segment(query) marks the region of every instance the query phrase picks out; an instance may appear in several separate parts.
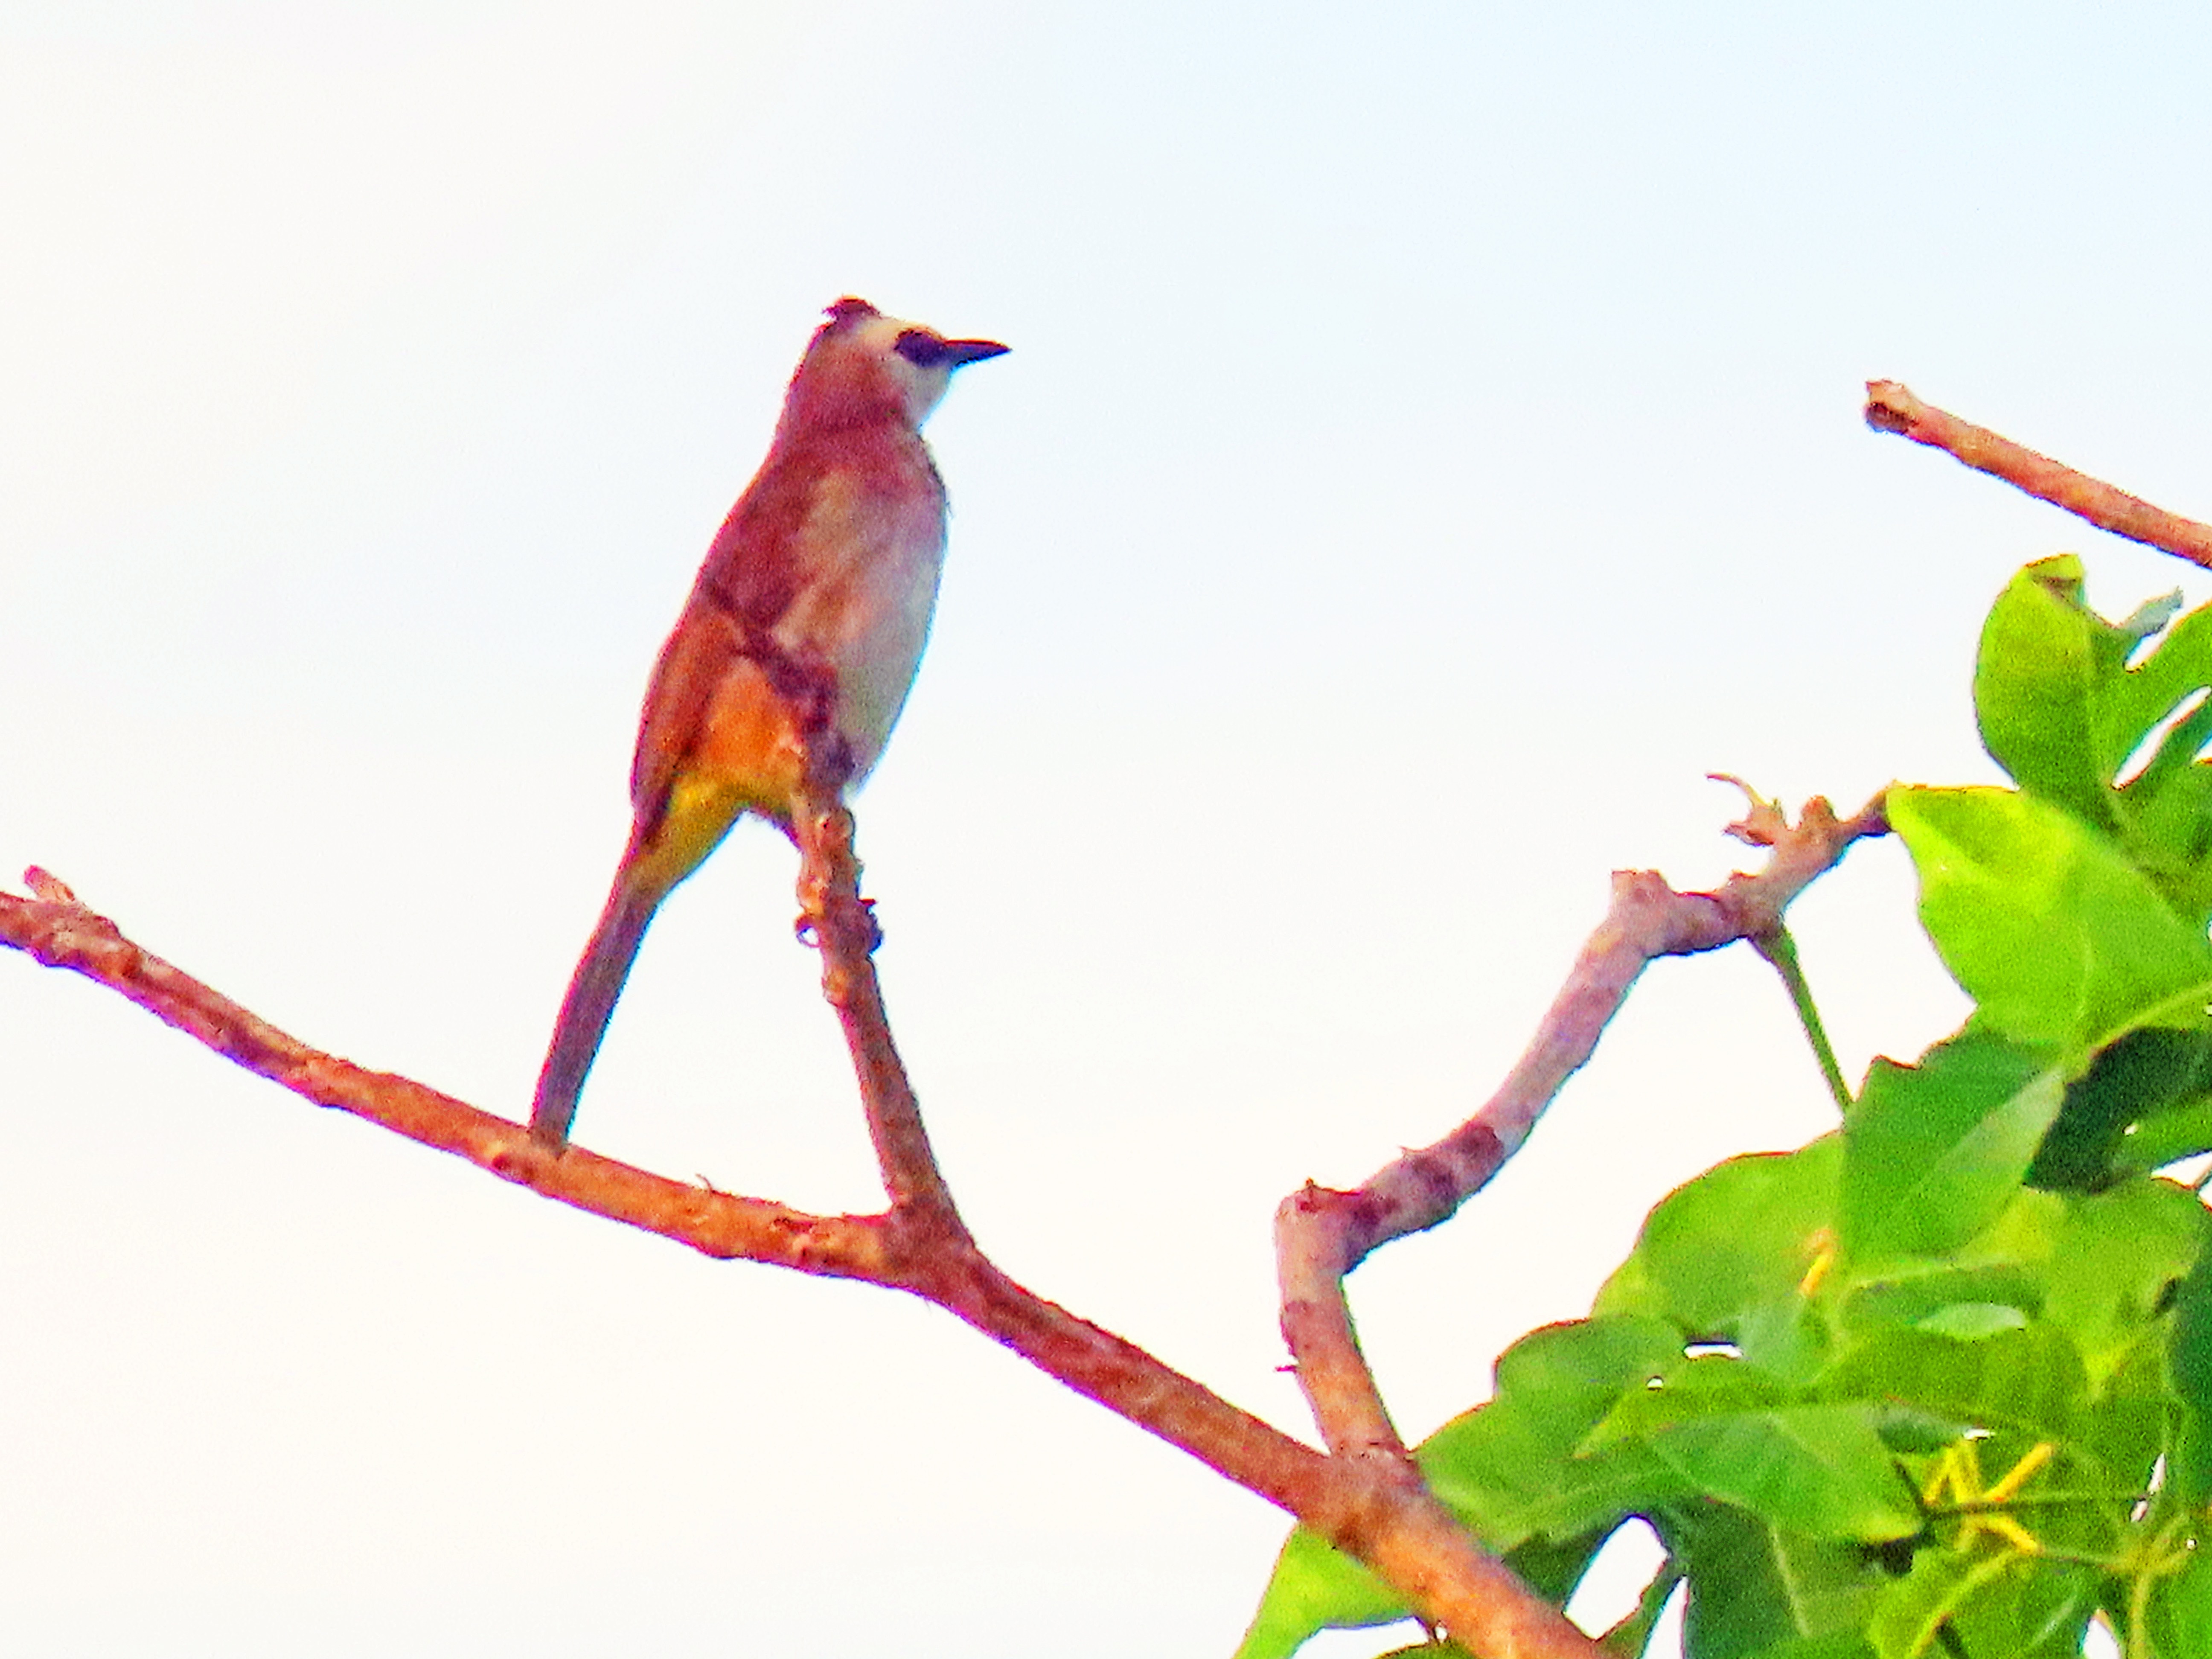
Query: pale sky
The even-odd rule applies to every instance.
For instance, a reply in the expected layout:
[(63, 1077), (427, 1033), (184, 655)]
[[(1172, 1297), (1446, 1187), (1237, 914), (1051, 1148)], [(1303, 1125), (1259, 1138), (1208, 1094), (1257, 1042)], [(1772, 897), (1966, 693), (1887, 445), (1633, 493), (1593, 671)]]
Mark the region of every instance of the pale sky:
[[(2208, 15), (2191, 7), (778, 4), (0, 4), (0, 879), (43, 864), (140, 941), (310, 1042), (517, 1116), (627, 825), (626, 769), (643, 678), (710, 535), (759, 459), (787, 375), (822, 307), (843, 293), (1014, 352), (963, 374), (930, 431), (956, 509), (938, 629), (904, 723), (858, 807), (894, 1020), (966, 1213), (1007, 1269), (1297, 1433), (1311, 1432), (1275, 1334), (1269, 1217), (1304, 1179), (1348, 1185), (1472, 1110), (1517, 1053), (1622, 865), (1708, 884), (1740, 860), (1714, 770), (1853, 806), (1887, 780), (1981, 781), (1966, 681), (1982, 611), (2020, 562), (2075, 549), (2116, 615), (2183, 573), (1859, 423), (1862, 382), (1881, 376), (2176, 508), (2207, 516)], [(45, 1656), (586, 1656), (668, 1648), (766, 1656), (1226, 1656), (1286, 1528), (1279, 1515), (917, 1303), (692, 1255), (554, 1206), (250, 1078), (90, 985), (0, 956), (0, 1649)], [(1364, 1335), (1409, 1435), (1483, 1398), (1496, 1352), (1532, 1325), (1577, 1315), (1661, 1194), (1728, 1153), (1802, 1144), (1833, 1118), (1779, 990), (1746, 951), (1657, 968), (1522, 1159), (1448, 1228), (1389, 1249), (1352, 1281)], [(811, 957), (791, 943), (791, 854), (752, 825), (673, 899), (651, 934), (581, 1109), (580, 1141), (646, 1167), (821, 1209), (872, 1207), (874, 1172)], [(1915, 929), (1904, 858), (1864, 848), (1799, 908), (1800, 943), (1850, 1073), (1948, 1030), (1962, 1007)], [(1351, 1659), (1405, 1638), (1372, 1633), (1315, 1647)]]

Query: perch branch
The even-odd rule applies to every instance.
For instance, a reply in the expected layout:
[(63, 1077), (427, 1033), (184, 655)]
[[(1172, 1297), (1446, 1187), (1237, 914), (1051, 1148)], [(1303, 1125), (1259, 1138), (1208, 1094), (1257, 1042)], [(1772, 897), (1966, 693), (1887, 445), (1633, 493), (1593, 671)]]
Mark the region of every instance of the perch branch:
[(1997, 477), (2030, 495), (2075, 514), (2106, 531), (2166, 551), (2212, 569), (2212, 526), (2166, 511), (1923, 401), (1899, 382), (1879, 380), (1868, 382), (1865, 418), (1869, 427), (1945, 451), (1966, 465)]
[(870, 903), (860, 894), (860, 866), (854, 848), (854, 817), (842, 799), (846, 764), (811, 773), (794, 815), (793, 837), (800, 852), (799, 933), (821, 951), (823, 994), (838, 1018), (848, 1050), (892, 1218), (903, 1229), (927, 1231), (944, 1249), (972, 1249), (972, 1241), (936, 1160), (916, 1097), (892, 1036), (872, 957), (880, 938)]
[(1771, 854), (1758, 874), (1736, 873), (1714, 892), (1678, 893), (1654, 872), (1616, 872), (1609, 911), (1589, 939), (1529, 1045), (1497, 1092), (1471, 1117), (1434, 1146), (1407, 1152), (1352, 1192), (1308, 1184), (1278, 1210), (1277, 1243), (1282, 1324), (1300, 1382), (1331, 1453), (1395, 1471), (1402, 1482), (1420, 1480), (1359, 1348), (1342, 1281), (1370, 1252), (1393, 1239), (1438, 1224), (1487, 1182), (1518, 1149), (1567, 1079), (1589, 1059), (1602, 1032), (1648, 963), (1662, 956), (1691, 954), (1776, 935), (1787, 904), (1861, 838), (1887, 833), (1881, 796), (1841, 822), (1824, 799), (1809, 801), (1794, 827), (1774, 805), (1753, 796), (1747, 814), (1729, 833)]
[(1475, 1542), (1407, 1464), (1334, 1456), (1316, 1462), (1310, 1449), (1267, 1431), (1295, 1461), (1267, 1474), (1286, 1485), (1261, 1485), (1249, 1464), (1234, 1468), (1206, 1449), (1237, 1435), (1236, 1409), (1128, 1344), (1024, 1290), (983, 1256), (959, 1218), (930, 1149), (922, 1117), (889, 1028), (872, 957), (880, 937), (859, 887), (850, 811), (843, 806), (835, 769), (811, 777), (794, 838), (801, 848), (801, 928), (822, 950), (823, 989), (845, 1031), (892, 1207), (887, 1216), (917, 1291), (1091, 1398), (1203, 1458), (1221, 1472), (1269, 1498), (1378, 1571), (1435, 1624), (1461, 1633), (1482, 1653), (1579, 1659), (1602, 1650)]
[(872, 967), (874, 926), (852, 884), (849, 820), (818, 833), (802, 889), (812, 903), (810, 927), (824, 951), (824, 977), (854, 1052), (892, 1202), (880, 1215), (821, 1216), (655, 1175), (573, 1146), (554, 1154), (513, 1123), (403, 1077), (368, 1070), (307, 1045), (135, 943), (44, 871), (28, 872), (29, 898), (0, 893), (0, 944), (106, 986), (223, 1056), (317, 1104), (344, 1111), (574, 1207), (668, 1237), (718, 1259), (742, 1259), (896, 1287), (933, 1301), (1065, 1384), (1197, 1458), (1364, 1559), (1436, 1624), (1465, 1633), (1485, 1650), (1528, 1659), (1592, 1659), (1601, 1650), (1480, 1549), (1431, 1496), (1292, 1439), (1131, 1344), (1023, 1288), (982, 1255), (951, 1211), (887, 1028)]
[(347, 1112), (428, 1146), (453, 1155), (556, 1201), (671, 1238), (714, 1258), (762, 1261), (828, 1276), (876, 1279), (886, 1271), (883, 1231), (876, 1218), (819, 1216), (660, 1176), (579, 1149), (562, 1158), (548, 1153), (520, 1127), (404, 1077), (368, 1070), (304, 1043), (126, 938), (113, 922), (86, 908), (61, 882), (35, 867), (26, 874), (31, 899), (0, 893), (0, 940), (52, 968), (67, 969), (104, 985), (216, 1053), (319, 1105)]

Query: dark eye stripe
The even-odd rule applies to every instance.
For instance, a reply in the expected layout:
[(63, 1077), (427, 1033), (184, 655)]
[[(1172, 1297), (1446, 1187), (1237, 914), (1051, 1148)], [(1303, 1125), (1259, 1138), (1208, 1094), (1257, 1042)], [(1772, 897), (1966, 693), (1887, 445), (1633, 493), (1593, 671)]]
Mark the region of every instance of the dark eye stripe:
[(926, 329), (910, 328), (902, 331), (896, 340), (894, 349), (902, 356), (918, 367), (929, 368), (939, 366), (947, 359), (950, 349), (944, 339)]

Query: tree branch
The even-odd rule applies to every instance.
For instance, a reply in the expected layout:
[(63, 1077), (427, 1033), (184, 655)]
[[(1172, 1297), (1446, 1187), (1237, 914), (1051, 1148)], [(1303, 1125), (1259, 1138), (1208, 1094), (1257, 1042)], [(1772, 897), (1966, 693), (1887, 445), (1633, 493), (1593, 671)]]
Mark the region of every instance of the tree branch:
[(0, 942), (107, 986), (226, 1057), (317, 1103), (346, 1111), (574, 1207), (669, 1237), (708, 1255), (878, 1283), (930, 1299), (1059, 1380), (1273, 1503), (1374, 1569), (1427, 1619), (1474, 1650), (1530, 1659), (1589, 1659), (1599, 1648), (1480, 1547), (1428, 1490), (1389, 1419), (1354, 1336), (1342, 1280), (1376, 1247), (1445, 1219), (1516, 1151), (1567, 1077), (1583, 1064), (1647, 962), (1771, 933), (1788, 902), (1860, 836), (1884, 831), (1879, 800), (1844, 823), (1816, 799), (1793, 828), (1758, 799), (1735, 834), (1774, 851), (1767, 869), (1706, 894), (1678, 894), (1650, 873), (1617, 874), (1613, 903), (1527, 1051), (1495, 1097), (1443, 1141), (1401, 1158), (1351, 1194), (1310, 1186), (1285, 1203), (1278, 1222), (1285, 1332), (1331, 1455), (1296, 1442), (1139, 1349), (1023, 1288), (988, 1260), (957, 1215), (890, 1031), (872, 958), (878, 932), (859, 887), (850, 816), (830, 787), (799, 814), (801, 927), (823, 950), (824, 990), (846, 1032), (890, 1206), (880, 1215), (829, 1217), (672, 1180), (574, 1147), (555, 1155), (514, 1124), (406, 1079), (363, 1069), (303, 1043), (131, 941), (45, 872), (29, 871), (30, 899), (0, 894)]
[(933, 1156), (912, 1086), (896, 1054), (872, 957), (880, 935), (858, 887), (859, 867), (836, 767), (811, 776), (794, 835), (802, 854), (800, 929), (822, 949), (823, 988), (844, 1029), (891, 1207), (886, 1217), (909, 1286), (1091, 1399), (1182, 1448), (1279, 1505), (1378, 1571), (1435, 1624), (1458, 1632), (1480, 1651), (1537, 1659), (1587, 1659), (1602, 1650), (1476, 1543), (1431, 1492), (1408, 1461), (1316, 1455), (1136, 1347), (1023, 1289), (984, 1257), (959, 1218)]
[(817, 779), (796, 814), (793, 837), (801, 853), (799, 934), (821, 951), (823, 990), (844, 1032), (891, 1214), (910, 1225), (927, 1227), (947, 1248), (972, 1246), (972, 1241), (937, 1163), (918, 1103), (890, 1032), (872, 954), (881, 939), (869, 902), (859, 894), (860, 867), (854, 849), (854, 821), (837, 784)]
[(1467, 1121), (1432, 1146), (1408, 1151), (1351, 1192), (1309, 1184), (1279, 1206), (1276, 1227), (1282, 1328), (1315, 1417), (1332, 1454), (1396, 1470), (1401, 1482), (1420, 1480), (1359, 1348), (1342, 1281), (1373, 1250), (1393, 1239), (1439, 1224), (1490, 1181), (1520, 1146), (1566, 1080), (1589, 1059), (1602, 1032), (1648, 963), (1662, 956), (1697, 953), (1775, 934), (1787, 904), (1861, 838), (1887, 833), (1881, 796), (1840, 823), (1825, 799), (1809, 801), (1794, 827), (1775, 805), (1752, 795), (1749, 812), (1729, 833), (1772, 852), (1765, 869), (1755, 875), (1738, 873), (1712, 893), (1677, 893), (1653, 872), (1615, 872), (1609, 912), (1589, 938), (1533, 1040), (1496, 1094)]
[(59, 881), (35, 867), (26, 873), (30, 900), (0, 892), (0, 943), (22, 951), (46, 966), (72, 971), (115, 991), (168, 1024), (240, 1066), (321, 1106), (343, 1110), (571, 1206), (671, 1238), (716, 1259), (749, 1259), (829, 1276), (881, 1279), (888, 1267), (878, 1218), (819, 1216), (660, 1176), (579, 1149), (564, 1157), (547, 1152), (522, 1127), (401, 1076), (370, 1071), (302, 1042), (127, 939), (112, 922), (88, 908)]
[(1786, 902), (1858, 837), (1884, 830), (1878, 801), (1845, 824), (1816, 799), (1793, 828), (1760, 800), (1734, 833), (1774, 851), (1767, 869), (1707, 894), (1674, 894), (1656, 874), (1617, 874), (1613, 906), (1522, 1058), (1493, 1100), (1441, 1143), (1404, 1156), (1352, 1194), (1309, 1186), (1285, 1204), (1277, 1221), (1285, 1334), (1329, 1449), (1328, 1455), (1292, 1439), (1133, 1346), (1023, 1288), (984, 1256), (957, 1212), (890, 1033), (872, 957), (879, 938), (860, 878), (834, 745), (820, 745), (830, 758), (810, 775), (792, 830), (801, 853), (800, 931), (822, 950), (823, 989), (846, 1034), (890, 1206), (878, 1215), (823, 1217), (653, 1175), (574, 1147), (551, 1152), (514, 1124), (404, 1078), (365, 1070), (303, 1043), (131, 942), (44, 871), (27, 872), (32, 898), (0, 895), (0, 942), (109, 987), (222, 1054), (317, 1103), (347, 1111), (562, 1202), (686, 1243), (705, 1254), (876, 1283), (929, 1299), (1060, 1381), (1273, 1503), (1374, 1569), (1424, 1617), (1474, 1651), (1528, 1659), (1590, 1659), (1600, 1648), (1480, 1547), (1429, 1490), (1391, 1424), (1353, 1333), (1342, 1279), (1381, 1243), (1443, 1220), (1516, 1151), (1565, 1079), (1584, 1062), (1645, 963), (1772, 933)]
[(1881, 380), (1868, 382), (1865, 418), (1869, 427), (1945, 451), (1966, 465), (1999, 477), (2027, 493), (2075, 514), (2102, 529), (2212, 569), (2212, 526), (2166, 511), (1923, 401), (1899, 382)]
[(0, 893), (0, 943), (108, 987), (225, 1057), (316, 1103), (347, 1112), (574, 1207), (668, 1237), (715, 1258), (747, 1260), (905, 1290), (937, 1304), (1062, 1382), (1197, 1458), (1368, 1563), (1433, 1623), (1462, 1632), (1480, 1650), (1528, 1659), (1591, 1659), (1601, 1650), (1478, 1547), (1431, 1496), (1292, 1439), (1140, 1349), (1023, 1288), (982, 1255), (952, 1210), (889, 1033), (871, 961), (875, 928), (854, 886), (849, 818), (797, 837), (815, 846), (801, 887), (812, 908), (805, 921), (823, 949), (825, 987), (847, 1030), (892, 1205), (880, 1215), (825, 1217), (665, 1178), (572, 1146), (555, 1154), (512, 1123), (405, 1078), (360, 1067), (301, 1042), (133, 942), (44, 871), (28, 872), (31, 898)]

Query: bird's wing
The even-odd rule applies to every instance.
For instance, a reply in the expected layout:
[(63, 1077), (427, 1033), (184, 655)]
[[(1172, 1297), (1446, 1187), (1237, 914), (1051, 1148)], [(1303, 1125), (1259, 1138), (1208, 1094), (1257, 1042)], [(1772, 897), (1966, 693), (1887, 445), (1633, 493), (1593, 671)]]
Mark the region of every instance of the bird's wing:
[(805, 584), (806, 575), (800, 544), (803, 532), (830, 476), (847, 461), (839, 447), (817, 442), (772, 456), (736, 503), (709, 549), (700, 571), (695, 594), (760, 630), (770, 629), (782, 617)]
[(632, 773), (632, 796), (641, 831), (659, 818), (676, 779), (699, 742), (715, 688), (746, 655), (746, 641), (766, 635), (787, 611), (804, 585), (801, 534), (823, 488), (835, 470), (835, 457), (811, 450), (772, 457), (733, 507), (708, 550), (690, 597), (661, 652), (647, 690)]

